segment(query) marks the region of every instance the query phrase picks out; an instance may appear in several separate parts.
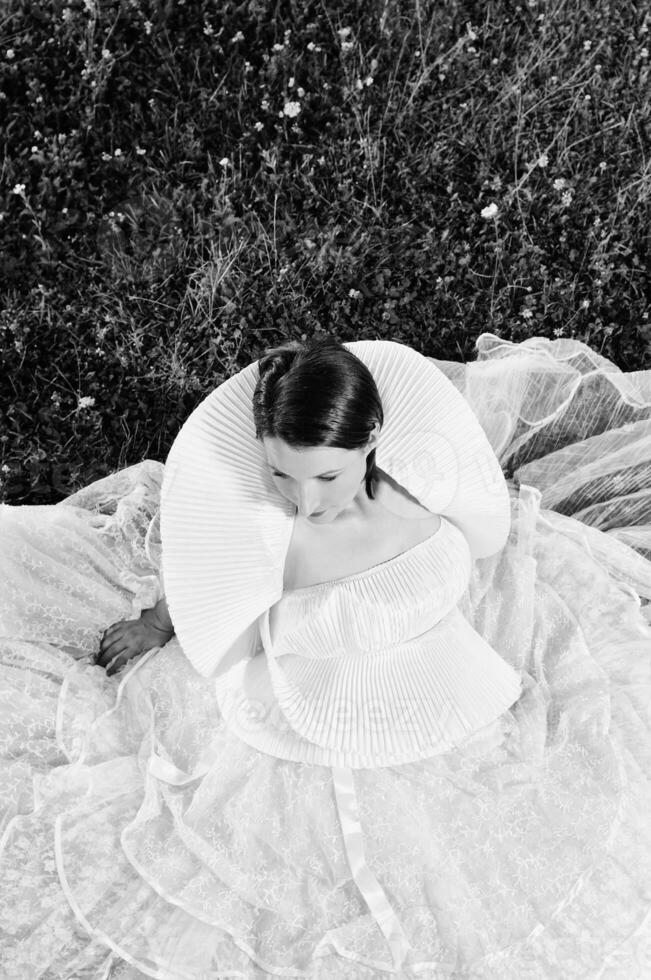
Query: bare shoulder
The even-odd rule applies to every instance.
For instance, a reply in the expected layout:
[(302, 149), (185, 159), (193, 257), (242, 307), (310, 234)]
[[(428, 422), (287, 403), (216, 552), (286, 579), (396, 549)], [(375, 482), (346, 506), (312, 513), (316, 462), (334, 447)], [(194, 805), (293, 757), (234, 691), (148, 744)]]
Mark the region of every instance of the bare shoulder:
[(377, 486), (376, 497), (383, 506), (400, 516), (409, 519), (423, 520), (435, 516), (404, 488), (383, 471), (379, 470), (380, 480)]

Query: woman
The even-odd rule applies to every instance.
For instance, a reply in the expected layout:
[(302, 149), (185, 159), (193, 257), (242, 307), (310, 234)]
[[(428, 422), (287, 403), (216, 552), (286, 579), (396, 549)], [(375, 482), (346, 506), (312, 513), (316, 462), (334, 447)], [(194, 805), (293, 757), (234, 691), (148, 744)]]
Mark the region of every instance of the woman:
[(192, 414), (177, 437), (164, 468), (147, 461), (88, 487), (54, 508), (2, 508), (1, 681), (6, 700), (3, 971), (8, 977), (380, 977), (642, 976), (651, 956), (644, 920), (651, 906), (648, 813), (651, 679), (650, 372), (625, 377), (579, 342), (536, 339), (515, 346), (485, 333), (478, 341), (479, 359), (469, 366), (433, 362), (401, 345), (378, 341), (293, 345), (271, 352), (216, 389)]

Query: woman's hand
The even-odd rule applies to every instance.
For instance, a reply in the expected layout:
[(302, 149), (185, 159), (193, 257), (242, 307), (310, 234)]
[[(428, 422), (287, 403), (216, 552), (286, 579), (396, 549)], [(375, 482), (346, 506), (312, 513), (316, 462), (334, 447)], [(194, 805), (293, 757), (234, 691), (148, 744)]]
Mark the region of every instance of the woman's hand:
[(144, 610), (138, 619), (120, 621), (108, 627), (103, 634), (99, 651), (95, 658), (95, 663), (106, 668), (107, 675), (111, 676), (132, 658), (157, 646), (163, 646), (174, 635), (174, 630), (157, 625), (158, 620), (153, 610)]

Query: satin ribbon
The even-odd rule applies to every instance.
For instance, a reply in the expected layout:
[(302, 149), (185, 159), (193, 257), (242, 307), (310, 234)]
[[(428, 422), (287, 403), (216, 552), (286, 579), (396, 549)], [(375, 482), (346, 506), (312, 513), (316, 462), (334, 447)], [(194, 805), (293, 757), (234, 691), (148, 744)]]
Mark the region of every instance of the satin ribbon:
[(357, 799), (354, 786), (352, 770), (347, 767), (333, 767), (332, 771), (336, 802), (342, 829), (347, 856), (353, 877), (374, 918), (389, 944), (395, 968), (400, 968), (412, 948), (404, 931), (380, 884), (366, 863), (364, 854), (362, 829), (359, 819)]
[(211, 746), (201, 757), (192, 773), (186, 773), (169, 760), (153, 752), (150, 756), (148, 762), (148, 772), (161, 781), (174, 786), (185, 786), (206, 775), (217, 757), (217, 750)]
[[(395, 968), (400, 969), (412, 947), (383, 889), (366, 863), (363, 844), (363, 836), (359, 815), (352, 770), (347, 767), (331, 767), (336, 803), (342, 830), (345, 850), (354, 880), (389, 946)], [(148, 766), (149, 772), (155, 777), (170, 785), (184, 786), (205, 775), (216, 756), (216, 751), (210, 747), (200, 760), (194, 771), (189, 774), (180, 769), (170, 761), (155, 753), (150, 756)]]

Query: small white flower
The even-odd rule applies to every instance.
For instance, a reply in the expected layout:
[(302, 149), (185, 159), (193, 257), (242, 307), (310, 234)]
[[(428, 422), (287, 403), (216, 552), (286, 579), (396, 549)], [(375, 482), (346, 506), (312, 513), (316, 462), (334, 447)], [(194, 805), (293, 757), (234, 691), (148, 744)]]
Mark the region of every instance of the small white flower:
[(536, 165), (541, 168), (546, 168), (549, 162), (547, 153), (543, 152), (538, 159)]
[(374, 80), (372, 76), (369, 75), (364, 81), (364, 83), (367, 87), (371, 85), (372, 85)]
[(290, 101), (284, 104), (283, 110), (283, 114), (288, 117), (292, 118), (297, 116), (301, 112), (301, 107), (299, 103), (294, 101)]
[(61, 209), (61, 213), (65, 215), (68, 214), (68, 210), (70, 210), (66, 207), (64, 207)]
[(260, 131), (264, 128), (264, 124), (259, 121), (254, 124), (254, 128), (259, 132)]
[(525, 308), (521, 310), (521, 314), (522, 318), (526, 319), (530, 319), (534, 316), (532, 312), (529, 308)]
[(5, 474), (10, 472), (10, 468), (7, 464), (3, 464), (1, 468), (0, 468), (4, 474), (5, 472)]
[(276, 43), (272, 46), (272, 50), (276, 52), (279, 52), (284, 50), (284, 44)]
[(292, 75), (288, 81), (288, 88), (293, 88), (295, 83), (295, 79)]
[(227, 157), (223, 157), (219, 162), (220, 165), (224, 168), (228, 167), (230, 165), (230, 161)]
[(214, 33), (214, 29), (209, 24), (205, 24), (203, 31), (204, 35), (208, 36), (212, 36)]
[(498, 208), (496, 203), (492, 202), (491, 204), (483, 208), (481, 212), (481, 217), (487, 220), (493, 219), (497, 216), (498, 212)]
[(354, 42), (343, 41), (341, 44), (341, 49), (343, 52), (347, 52), (353, 49), (354, 47)]
[(117, 157), (121, 157), (122, 155), (122, 151), (120, 148), (116, 148), (114, 151), (114, 156)]
[(592, 42), (590, 40), (586, 40), (583, 44), (583, 49), (586, 51), (590, 51), (592, 46)]
[(467, 21), (466, 28), (468, 36), (472, 41), (476, 40), (478, 36), (471, 23)]
[(573, 192), (570, 188), (562, 194), (561, 200), (563, 207), (568, 207), (572, 200), (573, 196)]
[(554, 336), (559, 337), (563, 335), (564, 331), (562, 327), (558, 327), (553, 330), (553, 332)]
[(18, 183), (13, 186), (12, 193), (19, 196), (25, 196), (25, 183)]
[(558, 191), (562, 190), (566, 187), (567, 183), (566, 178), (559, 177), (554, 180), (553, 185), (554, 189)]
[(351, 27), (343, 27), (345, 28), (338, 29), (337, 33), (342, 41), (346, 39), (350, 34), (352, 30)]
[(232, 43), (236, 43), (244, 40), (244, 36), (241, 30), (238, 30), (236, 34), (232, 37), (231, 42)]
[(102, 161), (108, 161), (112, 159), (112, 156), (106, 152), (102, 152), (101, 157)]
[(300, 85), (297, 90), (297, 95), (301, 98), (305, 95), (305, 91)]
[(15, 57), (15, 52), (13, 48), (9, 48), (6, 52), (6, 56), (7, 60), (13, 60)]
[(599, 162), (599, 168), (603, 173), (607, 168), (608, 164), (604, 161)]
[(351, 288), (348, 294), (350, 298), (354, 299), (358, 299), (361, 297), (361, 293), (358, 289)]
[(314, 51), (316, 48), (315, 42), (311, 41), (307, 43), (307, 49), (310, 51)]
[(586, 299), (584, 299), (581, 304), (582, 309), (588, 309), (590, 305), (590, 300)]
[(261, 108), (264, 112), (265, 111), (269, 109), (269, 103), (267, 99), (263, 99), (261, 102)]
[(111, 53), (109, 49), (103, 48), (101, 54), (102, 54), (102, 58), (107, 59), (111, 57)]
[(140, 156), (145, 155), (146, 153), (146, 149), (140, 147), (140, 146), (136, 146), (136, 154)]
[(43, 136), (42, 135), (41, 131), (37, 129), (37, 130), (34, 131), (33, 136), (34, 139), (39, 139)]
[(151, 21), (147, 20), (145, 20), (144, 25), (144, 29), (146, 34), (149, 35), (151, 34), (153, 25)]
[(86, 408), (90, 408), (95, 405), (95, 401), (94, 397), (90, 396), (84, 396), (79, 398), (77, 409), (78, 411)]

